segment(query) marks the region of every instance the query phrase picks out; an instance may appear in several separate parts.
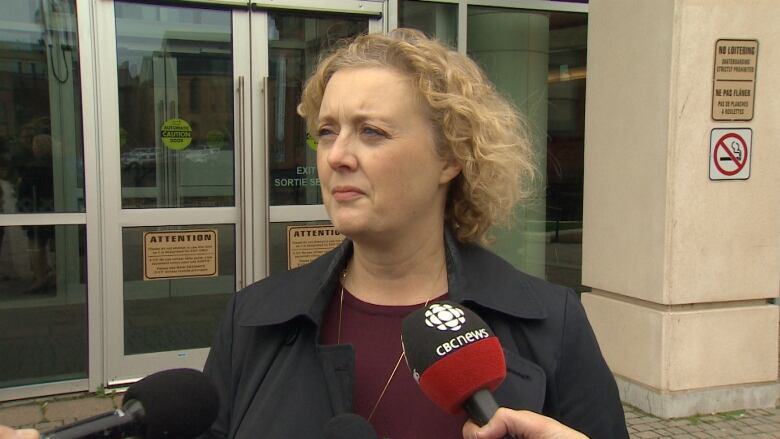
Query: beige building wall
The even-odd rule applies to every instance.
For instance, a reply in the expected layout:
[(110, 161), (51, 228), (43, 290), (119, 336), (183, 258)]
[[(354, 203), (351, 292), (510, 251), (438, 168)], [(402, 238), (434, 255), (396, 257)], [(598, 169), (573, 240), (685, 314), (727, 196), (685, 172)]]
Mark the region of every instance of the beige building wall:
[[(589, 9), (588, 80), (586, 120), (583, 258), (583, 283), (593, 289), (582, 297), (607, 360), (618, 378), (624, 400), (654, 414), (669, 417), (742, 408), (773, 407), (778, 397), (778, 308), (767, 301), (778, 296), (780, 288), (780, 125), (780, 35), (775, 28), (780, 19), (780, 8), (775, 0), (591, 0)], [(715, 122), (711, 117), (715, 42), (724, 39), (756, 39), (759, 43), (754, 118), (747, 122)], [(746, 181), (710, 181), (709, 176), (710, 133), (713, 128), (751, 128), (753, 132), (751, 174)]]

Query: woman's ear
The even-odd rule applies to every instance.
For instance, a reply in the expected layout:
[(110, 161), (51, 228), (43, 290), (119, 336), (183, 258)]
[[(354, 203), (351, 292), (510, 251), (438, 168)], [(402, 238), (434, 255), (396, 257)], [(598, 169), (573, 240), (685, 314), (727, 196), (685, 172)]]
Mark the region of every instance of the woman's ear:
[(442, 171), (440, 177), (440, 184), (447, 184), (461, 173), (462, 169), (461, 163), (454, 159), (450, 159), (443, 162), (443, 166)]

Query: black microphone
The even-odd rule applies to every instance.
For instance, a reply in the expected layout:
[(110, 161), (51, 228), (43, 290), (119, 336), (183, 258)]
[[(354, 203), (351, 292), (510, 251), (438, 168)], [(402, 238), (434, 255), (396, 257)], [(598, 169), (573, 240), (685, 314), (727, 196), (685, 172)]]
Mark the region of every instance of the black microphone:
[(402, 321), (402, 342), (407, 363), (415, 379), (426, 396), (442, 409), (453, 414), (461, 413), (465, 410), (478, 426), (486, 425), (499, 407), (492, 394), (506, 376), (505, 358), (499, 340), (485, 322), (475, 313), (459, 304), (449, 301), (438, 301), (411, 313)]
[(377, 439), (377, 434), (368, 421), (362, 417), (358, 415), (350, 413), (346, 413), (335, 416), (325, 425), (324, 436), (325, 439)]
[(117, 410), (89, 418), (52, 430), (41, 435), (41, 439), (119, 439), (131, 436), (140, 436), (147, 439), (181, 439), (194, 438), (206, 430), (216, 419), (219, 406), (218, 394), (214, 386), (205, 375), (195, 369), (171, 369), (152, 374), (130, 386), (124, 396), (122, 408)]

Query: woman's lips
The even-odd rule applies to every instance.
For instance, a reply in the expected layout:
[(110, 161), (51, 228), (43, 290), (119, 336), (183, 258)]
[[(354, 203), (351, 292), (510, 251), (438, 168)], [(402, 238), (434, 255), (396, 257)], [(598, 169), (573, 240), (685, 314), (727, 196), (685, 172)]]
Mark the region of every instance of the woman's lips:
[(338, 201), (348, 201), (353, 200), (360, 197), (364, 195), (364, 192), (357, 188), (349, 186), (337, 186), (331, 191), (334, 199)]

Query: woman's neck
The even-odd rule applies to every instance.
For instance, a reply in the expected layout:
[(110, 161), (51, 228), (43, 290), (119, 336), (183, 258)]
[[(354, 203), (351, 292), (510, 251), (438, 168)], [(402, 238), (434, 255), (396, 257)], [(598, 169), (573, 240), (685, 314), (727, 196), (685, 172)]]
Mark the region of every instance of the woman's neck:
[(430, 233), (418, 239), (397, 240), (379, 245), (372, 245), (355, 241), (353, 258), (348, 263), (343, 281), (346, 287), (353, 295), (366, 302), (383, 305), (409, 305), (421, 303), (439, 296), (447, 291), (447, 278), (443, 231), (439, 233)]

